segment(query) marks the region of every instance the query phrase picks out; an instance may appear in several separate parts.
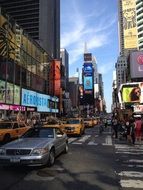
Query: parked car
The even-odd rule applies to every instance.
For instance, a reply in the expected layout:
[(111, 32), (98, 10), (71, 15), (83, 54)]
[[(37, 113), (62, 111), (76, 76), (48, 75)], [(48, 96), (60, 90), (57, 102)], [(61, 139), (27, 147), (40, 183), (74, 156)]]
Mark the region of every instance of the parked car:
[(16, 139), (17, 138), (26, 132), (26, 131), (31, 127), (22, 122), (20, 123), (16, 121), (0, 121), (0, 142), (4, 142), (4, 143), (8, 142), (13, 139)]
[(82, 136), (80, 135), (84, 134), (85, 130), (85, 127), (83, 118), (67, 118), (65, 122), (61, 125), (61, 128), (66, 134), (71, 135), (78, 135)]
[(47, 127), (49, 128), (43, 127), (39, 127), (37, 128), (31, 128), (23, 135), (18, 139), (9, 143), (6, 144), (1, 147), (0, 148), (0, 163), (6, 165), (13, 164), (30, 165), (28, 166), (41, 165), (46, 165), (51, 166), (54, 164), (56, 156), (63, 152), (66, 153), (68, 152), (68, 139), (66, 134), (62, 132), (59, 128), (55, 127)]

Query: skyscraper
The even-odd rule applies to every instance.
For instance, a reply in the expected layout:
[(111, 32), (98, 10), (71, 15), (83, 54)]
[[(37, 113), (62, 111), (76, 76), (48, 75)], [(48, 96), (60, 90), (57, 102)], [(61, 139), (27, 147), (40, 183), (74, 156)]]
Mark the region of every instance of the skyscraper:
[(137, 23), (138, 37), (138, 42), (139, 50), (143, 50), (143, 1), (141, 0), (136, 0), (136, 9), (137, 19)]
[(47, 51), (50, 56), (55, 59), (60, 59), (60, 0), (8, 0), (0, 0), (0, 6), (4, 8), (9, 15), (13, 17), (22, 28)]
[(137, 33), (136, 16), (136, 1), (134, 0), (118, 0), (119, 4), (118, 5), (119, 11), (118, 9), (119, 21), (119, 38), (120, 52), (122, 55), (126, 55), (130, 52), (128, 51), (137, 50), (138, 48), (138, 37)]

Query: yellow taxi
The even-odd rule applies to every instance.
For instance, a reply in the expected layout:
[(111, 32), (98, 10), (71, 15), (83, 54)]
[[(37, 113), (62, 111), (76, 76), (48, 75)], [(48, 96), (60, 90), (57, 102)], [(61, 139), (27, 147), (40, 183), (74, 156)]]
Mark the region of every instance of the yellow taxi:
[(85, 127), (83, 118), (67, 118), (65, 122), (62, 124), (61, 125), (62, 130), (68, 135), (77, 135), (82, 136), (80, 135), (84, 134), (85, 130)]
[(61, 128), (61, 122), (58, 118), (50, 117), (46, 120), (48, 121), (43, 122), (43, 127), (56, 127)]
[(84, 123), (85, 127), (94, 127), (94, 120), (91, 118), (84, 118)]
[(26, 131), (31, 127), (22, 122), (12, 121), (0, 121), (0, 142), (8, 142), (13, 139), (16, 139), (17, 138), (26, 132)]

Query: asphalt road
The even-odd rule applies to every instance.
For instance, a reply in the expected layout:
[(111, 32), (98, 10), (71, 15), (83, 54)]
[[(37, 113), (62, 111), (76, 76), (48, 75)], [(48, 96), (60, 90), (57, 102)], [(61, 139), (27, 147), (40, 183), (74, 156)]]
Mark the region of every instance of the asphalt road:
[(143, 167), (143, 145), (134, 145), (136, 146), (127, 145), (125, 141), (121, 141), (117, 140), (111, 138), (110, 128), (106, 129), (101, 136), (100, 134), (99, 136), (98, 127), (94, 127), (86, 130), (85, 134), (81, 137), (69, 137), (69, 150), (68, 154), (62, 154), (57, 158), (54, 166), (49, 168), (47, 167), (14, 167), (0, 168), (0, 190), (32, 190), (30, 189), (39, 190), (121, 190), (119, 189), (128, 190), (134, 190), (143, 189), (143, 175), (142, 171)]

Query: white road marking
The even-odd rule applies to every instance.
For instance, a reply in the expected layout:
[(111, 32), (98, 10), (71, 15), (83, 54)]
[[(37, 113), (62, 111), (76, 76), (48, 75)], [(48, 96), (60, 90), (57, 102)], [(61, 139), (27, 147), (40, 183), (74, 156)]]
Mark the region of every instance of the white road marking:
[(77, 139), (78, 138), (70, 138), (69, 137), (68, 142), (71, 143)]
[(130, 180), (121, 180), (120, 183), (122, 187), (127, 188), (134, 188), (143, 189), (143, 181), (141, 180), (134, 180), (128, 179)]
[(102, 143), (102, 145), (112, 145), (112, 140), (111, 136), (108, 135), (105, 139), (105, 143)]
[(133, 159), (131, 159), (123, 162), (127, 163), (143, 163), (143, 160)]
[(124, 177), (122, 176), (128, 177), (132, 177), (143, 178), (143, 173), (142, 172), (130, 171), (122, 171), (118, 173), (118, 175)]
[(99, 144), (92, 141), (91, 141), (87, 144), (90, 145), (97, 145)]
[(126, 152), (128, 151), (124, 152), (126, 151), (121, 152), (117, 151), (114, 153), (120, 154), (124, 154), (137, 155), (143, 155), (143, 153), (142, 153), (138, 152), (140, 153), (134, 152)]
[(91, 135), (86, 135), (82, 137), (77, 141), (80, 142), (85, 142), (89, 137), (90, 139)]
[(143, 168), (143, 165), (135, 164), (134, 165), (130, 164), (126, 165), (127, 164), (122, 164), (122, 166), (124, 166), (132, 168), (134, 167), (139, 168)]
[(80, 145), (84, 143), (80, 142), (72, 142), (72, 144), (79, 144)]

